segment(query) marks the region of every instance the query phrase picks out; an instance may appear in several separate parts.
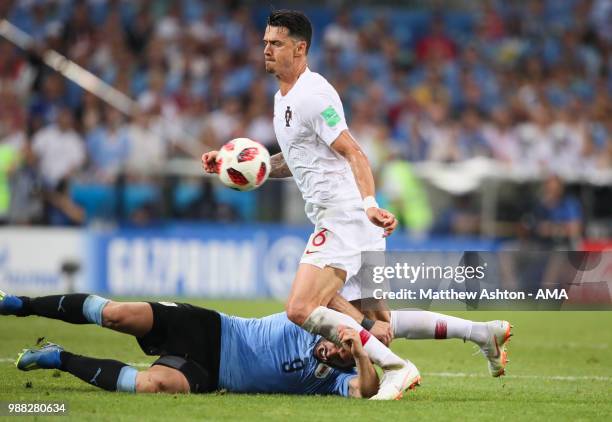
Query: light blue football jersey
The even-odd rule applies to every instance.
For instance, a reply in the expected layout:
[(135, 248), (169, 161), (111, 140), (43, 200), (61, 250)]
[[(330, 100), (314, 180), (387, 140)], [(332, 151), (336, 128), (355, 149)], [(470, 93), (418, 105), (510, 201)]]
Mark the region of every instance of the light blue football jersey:
[(258, 319), (248, 319), (221, 314), (221, 351), (219, 377), (219, 387), (234, 392), (304, 394), (332, 394), (348, 396), (350, 379), (356, 376), (356, 371), (344, 372), (320, 363), (313, 354), (315, 346), (320, 337), (310, 334), (290, 321), (284, 313), (280, 313)]

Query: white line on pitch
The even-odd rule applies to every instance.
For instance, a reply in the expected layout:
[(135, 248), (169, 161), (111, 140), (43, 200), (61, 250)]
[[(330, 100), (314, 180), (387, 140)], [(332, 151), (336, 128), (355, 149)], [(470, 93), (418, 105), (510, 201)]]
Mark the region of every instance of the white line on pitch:
[[(604, 376), (556, 376), (534, 375), (514, 375), (510, 374), (505, 376), (501, 379), (534, 379), (560, 381), (606, 381), (604, 382), (612, 381), (612, 377)], [(430, 373), (424, 373), (423, 376), (456, 378), (491, 378), (490, 376), (482, 374), (477, 374), (457, 372), (432, 372)], [(128, 365), (136, 367), (149, 367), (152, 363), (142, 362), (127, 362)], [(0, 358), (0, 363), (13, 363), (16, 358)]]
[[(505, 375), (502, 379), (512, 378), (519, 379), (538, 379), (543, 380), (566, 381), (612, 381), (612, 377), (602, 376), (554, 376), (532, 375)], [(490, 376), (482, 374), (459, 373), (451, 372), (441, 372), (437, 373), (424, 373), (423, 376), (442, 377), (469, 378), (491, 378)]]

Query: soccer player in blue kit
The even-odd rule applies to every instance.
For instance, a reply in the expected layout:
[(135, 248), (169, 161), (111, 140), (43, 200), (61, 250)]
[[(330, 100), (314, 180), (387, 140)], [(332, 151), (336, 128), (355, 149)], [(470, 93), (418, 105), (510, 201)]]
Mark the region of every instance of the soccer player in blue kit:
[(126, 363), (74, 354), (54, 344), (23, 350), (16, 362), (17, 369), (26, 371), (38, 369), (58, 369), (69, 373), (92, 385), (109, 391), (181, 393), (206, 393), (221, 389), (243, 393), (328, 394), (356, 397), (370, 397), (378, 393), (379, 379), (367, 353), (362, 346), (358, 332), (348, 327), (339, 327), (338, 334), (342, 347), (309, 333), (290, 321), (284, 313), (249, 319), (231, 316), (187, 304), (163, 302), (114, 302), (96, 295), (80, 294), (55, 295), (33, 298), (6, 294), (0, 291), (0, 315), (12, 315), (24, 317), (33, 315), (56, 319), (75, 324), (94, 324), (134, 336), (145, 354), (159, 357), (148, 369), (140, 371)]

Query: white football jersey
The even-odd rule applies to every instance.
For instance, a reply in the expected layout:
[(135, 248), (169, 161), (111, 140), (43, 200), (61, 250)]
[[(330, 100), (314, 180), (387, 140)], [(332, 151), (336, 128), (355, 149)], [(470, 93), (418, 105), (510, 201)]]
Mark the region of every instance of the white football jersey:
[(288, 93), (284, 96), (278, 91), (275, 96), (274, 115), (274, 130), (285, 160), (304, 198), (309, 218), (313, 219), (312, 213), (308, 211), (313, 205), (328, 208), (341, 207), (350, 207), (361, 208), (361, 196), (349, 164), (345, 159), (330, 147), (333, 142), (347, 126), (341, 101), (337, 92), (321, 75), (306, 69)]

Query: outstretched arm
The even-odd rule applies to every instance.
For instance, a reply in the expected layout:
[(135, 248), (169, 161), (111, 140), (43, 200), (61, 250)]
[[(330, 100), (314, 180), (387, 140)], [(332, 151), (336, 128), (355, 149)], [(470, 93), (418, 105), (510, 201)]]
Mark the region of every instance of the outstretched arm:
[[(292, 176), (292, 174), (281, 152), (270, 157), (270, 165), (271, 167), (269, 177), (272, 178), (284, 178)], [(202, 167), (205, 172), (211, 174), (218, 173), (217, 163), (216, 158), (217, 160), (218, 151), (214, 150), (206, 153), (202, 155)]]
[(376, 370), (372, 364), (368, 355), (363, 348), (359, 334), (354, 329), (344, 326), (340, 326), (338, 332), (340, 340), (343, 346), (351, 351), (357, 367), (358, 376), (349, 381), (349, 393), (350, 397), (367, 398), (371, 397), (378, 392), (379, 380)]
[(280, 152), (270, 157), (271, 170), (269, 176), (271, 178), (284, 178), (292, 176), (292, 174), (284, 158), (282, 153)]

